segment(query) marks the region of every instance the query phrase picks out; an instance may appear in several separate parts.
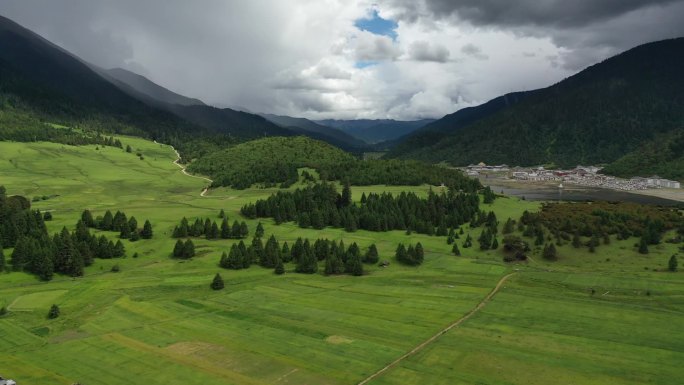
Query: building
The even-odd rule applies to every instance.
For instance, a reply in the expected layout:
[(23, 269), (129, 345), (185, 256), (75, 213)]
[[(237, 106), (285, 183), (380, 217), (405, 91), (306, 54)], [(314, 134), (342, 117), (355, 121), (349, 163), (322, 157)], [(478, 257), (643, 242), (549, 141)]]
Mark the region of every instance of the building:
[(0, 378), (0, 385), (16, 385), (16, 382), (13, 380), (9, 379), (5, 379), (1, 377)]

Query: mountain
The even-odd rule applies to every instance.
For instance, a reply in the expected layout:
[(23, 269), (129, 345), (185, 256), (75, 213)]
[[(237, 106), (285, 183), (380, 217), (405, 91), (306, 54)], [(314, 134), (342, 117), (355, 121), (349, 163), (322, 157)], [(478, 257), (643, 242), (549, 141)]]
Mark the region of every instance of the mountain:
[(553, 164), (560, 166), (572, 166), (578, 164), (598, 164), (612, 162), (638, 149), (644, 143), (684, 126), (684, 60), (684, 37), (642, 45), (592, 66), (550, 87), (526, 93), (514, 103), (492, 102), (491, 109), (485, 105), (477, 107), (483, 114), (475, 114), (474, 119), (456, 119), (456, 114), (449, 115), (427, 127), (433, 140), (426, 140), (421, 134), (407, 137), (389, 156), (394, 157), (419, 159), (434, 162), (446, 161), (453, 165), (463, 165), (483, 161), (487, 163), (506, 163), (514, 165)]
[(335, 128), (366, 142), (372, 144), (393, 140), (406, 135), (434, 121), (430, 119), (411, 121), (400, 121), (387, 119), (373, 120), (362, 120), (323, 120), (315, 121), (315, 123), (325, 126)]
[(86, 125), (90, 128), (149, 137), (173, 144), (183, 150), (185, 142), (200, 140), (213, 145), (268, 135), (292, 136), (297, 133), (278, 126), (257, 115), (207, 106), (201, 102), (172, 92), (138, 75), (122, 70), (105, 71), (90, 64), (8, 19), (0, 16), (0, 96), (19, 99), (11, 104), (23, 107), (20, 118), (12, 118), (16, 122), (29, 120), (57, 122), (72, 127)]
[(659, 135), (655, 139), (645, 143), (638, 148), (605, 167), (602, 172), (606, 174), (624, 177), (640, 176), (645, 177), (653, 175), (657, 175), (666, 178), (684, 181), (684, 127), (664, 135)]
[(82, 61), (34, 33), (5, 18), (0, 16), (0, 91), (3, 95), (18, 99), (20, 105), (36, 114), (49, 119), (76, 123), (86, 121), (93, 125), (103, 126), (115, 131), (142, 134), (157, 137), (167, 134), (176, 134), (181, 131), (191, 131), (194, 127), (168, 113), (151, 107), (127, 94), (97, 74)]
[(229, 133), (240, 138), (251, 139), (266, 136), (288, 136), (297, 135), (291, 130), (278, 126), (258, 115), (245, 112), (237, 111), (227, 108), (219, 108), (203, 105), (193, 105), (187, 106), (175, 104), (174, 105), (166, 104), (164, 108), (180, 117), (203, 127), (221, 132)]
[(387, 144), (391, 149), (386, 156), (387, 158), (397, 157), (410, 152), (414, 149), (429, 146), (455, 133), (460, 129), (472, 123), (496, 113), (504, 109), (516, 104), (528, 96), (534, 93), (534, 91), (518, 92), (511, 93), (498, 97), (478, 106), (464, 108), (454, 113), (448, 115), (438, 120), (433, 121), (418, 129), (393, 141), (389, 141)]
[(114, 69), (102, 70), (98, 72), (106, 78), (123, 83), (136, 92), (135, 97), (142, 100), (153, 102), (159, 101), (169, 104), (176, 104), (185, 106), (200, 105), (206, 105), (201, 100), (184, 96), (169, 90), (151, 81), (145, 77), (124, 69), (118, 68), (112, 68)]
[(286, 116), (282, 116), (270, 114), (259, 114), (264, 118), (282, 127), (287, 128), (300, 134), (306, 135), (317, 139), (322, 140), (347, 150), (356, 150), (366, 147), (366, 143), (340, 130), (330, 127), (321, 125), (304, 118), (297, 118)]

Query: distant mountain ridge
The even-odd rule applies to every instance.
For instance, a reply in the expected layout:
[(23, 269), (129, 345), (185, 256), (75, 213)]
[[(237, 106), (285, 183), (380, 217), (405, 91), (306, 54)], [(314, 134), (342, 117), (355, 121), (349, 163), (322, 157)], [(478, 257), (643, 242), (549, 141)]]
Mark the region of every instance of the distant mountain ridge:
[(433, 123), (417, 134), (407, 136), (387, 157), (418, 159), (437, 163), (445, 161), (453, 165), (463, 165), (479, 162), (519, 165), (550, 164), (561, 166), (610, 163), (638, 149), (646, 142), (684, 127), (684, 38), (677, 38), (642, 45), (594, 65), (550, 87), (525, 93), (513, 103), (504, 103), (498, 98), (474, 109), (483, 112), (464, 120), (467, 111), (451, 114)]
[(367, 119), (351, 120), (339, 120), (329, 119), (315, 121), (315, 123), (325, 126), (335, 128), (366, 142), (372, 144), (393, 140), (399, 138), (417, 130), (422, 127), (435, 121), (432, 119), (427, 119), (412, 121), (400, 121), (389, 119), (385, 119), (371, 120)]
[(358, 150), (368, 146), (365, 142), (342, 131), (331, 127), (320, 125), (310, 120), (303, 118), (299, 118), (269, 114), (259, 114), (264, 118), (282, 127), (287, 128), (298, 133), (306, 135), (318, 139), (323, 140), (347, 150)]
[(170, 104), (176, 104), (185, 106), (198, 105), (207, 105), (200, 100), (184, 96), (169, 90), (155, 83), (143, 76), (127, 70), (119, 68), (103, 70), (99, 73), (105, 77), (111, 77), (111, 79), (121, 82), (130, 87), (138, 93), (137, 96), (147, 97), (151, 101), (158, 101)]

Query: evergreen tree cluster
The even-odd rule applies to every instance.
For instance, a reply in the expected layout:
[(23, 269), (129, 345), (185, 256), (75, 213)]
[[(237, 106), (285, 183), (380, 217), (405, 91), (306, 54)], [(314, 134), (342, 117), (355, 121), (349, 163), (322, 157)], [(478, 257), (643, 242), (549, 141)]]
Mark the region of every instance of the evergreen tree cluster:
[(231, 226), (228, 221), (228, 218), (224, 215), (219, 225), (216, 221), (208, 218), (203, 219), (197, 218), (191, 225), (186, 216), (182, 218), (179, 225), (175, 226), (172, 235), (173, 238), (199, 237), (204, 237), (207, 239), (245, 239), (249, 234), (249, 230), (247, 224), (243, 220), (240, 224), (236, 219)]
[(443, 184), (453, 189), (474, 192), (482, 187), (477, 179), (468, 178), (461, 171), (414, 161), (392, 160), (360, 160), (350, 154), (323, 142), (304, 137), (270, 137), (244, 143), (205, 156), (190, 165), (189, 171), (211, 176), (214, 186), (231, 186), (237, 189), (243, 189), (255, 184), (270, 186), (280, 183), (282, 187), (288, 187), (299, 179), (298, 168), (316, 168), (322, 181), (348, 181), (353, 185), (372, 185), (377, 184), (400, 185)]
[(400, 263), (412, 266), (416, 266), (422, 264), (424, 260), (424, 251), (421, 243), (419, 241), (415, 246), (410, 244), (407, 248), (403, 243), (399, 244), (397, 248), (395, 253), (395, 257)]
[(479, 196), (475, 193), (464, 193), (451, 190), (437, 194), (431, 191), (426, 198), (419, 198), (416, 194), (404, 192), (396, 196), (388, 193), (363, 195), (358, 205), (351, 202), (351, 190), (347, 184), (340, 195), (333, 184), (321, 183), (291, 192), (280, 191), (266, 199), (242, 206), (241, 213), (249, 218), (273, 217), (277, 224), (295, 220), (301, 228), (321, 229), (327, 226), (344, 229), (351, 232), (361, 229), (372, 231), (407, 230), (425, 234), (446, 236), (449, 228), (457, 227), (469, 221), (482, 222), (486, 220), (486, 215), (479, 210)]
[(12, 253), (10, 262), (15, 271), (26, 271), (37, 275), (43, 280), (51, 280), (55, 272), (56, 273), (72, 276), (82, 276), (85, 268), (93, 263), (94, 258), (108, 259), (113, 258), (119, 258), (125, 256), (125, 247), (120, 239), (115, 243), (103, 235), (99, 236), (91, 234), (83, 221), (78, 221), (75, 231), (70, 232), (65, 228), (51, 238), (44, 234), (37, 237), (23, 236), (18, 240)]
[(129, 219), (124, 212), (118, 211), (114, 214), (109, 210), (105, 212), (104, 216), (100, 217), (94, 218), (91, 211), (87, 209), (81, 213), (81, 222), (88, 228), (95, 228), (104, 231), (115, 231), (120, 233), (119, 237), (122, 239), (128, 239), (132, 241), (137, 241), (140, 239), (151, 239), (153, 236), (153, 231), (151, 223), (147, 219), (144, 223), (142, 228), (140, 228), (137, 219), (132, 216)]
[(30, 210), (30, 203), (26, 198), (18, 196), (7, 197), (5, 188), (0, 185), (0, 243), (1, 247), (14, 247), (9, 261), (5, 259), (4, 251), (0, 252), (0, 270), (12, 270), (29, 272), (38, 276), (44, 280), (51, 280), (55, 273), (63, 274), (71, 276), (82, 276), (84, 267), (91, 265), (94, 258), (113, 258), (125, 256), (125, 247), (119, 240), (115, 243), (109, 240), (104, 236), (97, 237), (89, 232), (88, 228), (82, 220), (78, 222), (75, 231), (70, 232), (64, 227), (61, 232), (50, 237), (40, 212)]
[[(551, 247), (546, 243), (553, 242), (557, 247), (569, 241), (574, 248), (587, 247), (590, 252), (594, 252), (602, 244), (609, 244), (612, 235), (619, 240), (625, 240), (633, 237), (640, 238), (637, 248), (640, 253), (647, 254), (649, 245), (659, 244), (665, 232), (675, 229), (684, 233), (684, 218), (679, 214), (677, 209), (671, 208), (622, 202), (618, 203), (608, 202), (592, 202), (590, 203), (552, 203), (544, 204), (539, 212), (534, 213), (524, 212), (518, 224), (524, 236), (534, 239), (534, 245), (539, 246)], [(507, 223), (504, 227), (508, 231), (513, 225)]]
[(286, 241), (282, 246), (272, 234), (264, 244), (260, 238), (256, 236), (248, 247), (243, 241), (232, 245), (230, 251), (222, 254), (219, 264), (223, 268), (236, 270), (248, 268), (253, 264), (257, 264), (265, 268), (273, 268), (276, 274), (284, 274), (284, 263), (295, 263), (295, 272), (306, 274), (318, 273), (320, 262), (325, 262), (324, 275), (350, 274), (358, 276), (364, 274), (363, 263), (375, 264), (379, 260), (377, 248), (374, 244), (369, 246), (363, 255), (359, 247), (355, 242), (346, 249), (343, 241), (338, 242), (325, 239), (318, 239), (313, 242), (308, 239), (298, 238), (291, 248)]
[(180, 238), (176, 243), (172, 254), (174, 258), (181, 259), (189, 259), (195, 256), (195, 248), (194, 244), (191, 239), (187, 239), (184, 243)]

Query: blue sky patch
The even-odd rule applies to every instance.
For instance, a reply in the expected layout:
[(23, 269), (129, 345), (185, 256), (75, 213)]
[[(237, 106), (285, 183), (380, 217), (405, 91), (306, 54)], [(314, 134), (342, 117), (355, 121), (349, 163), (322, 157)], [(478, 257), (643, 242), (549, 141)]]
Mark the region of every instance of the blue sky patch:
[(371, 18), (364, 18), (356, 20), (355, 25), (358, 29), (370, 32), (374, 34), (379, 35), (387, 36), (395, 40), (397, 36), (396, 29), (398, 26), (397, 22), (381, 18), (378, 13), (377, 10), (373, 10)]
[(354, 63), (354, 66), (359, 69), (361, 69), (373, 66), (379, 63), (376, 61), (358, 61)]

